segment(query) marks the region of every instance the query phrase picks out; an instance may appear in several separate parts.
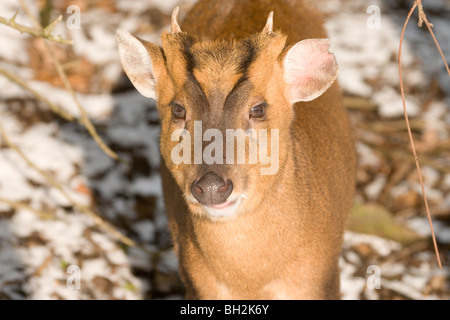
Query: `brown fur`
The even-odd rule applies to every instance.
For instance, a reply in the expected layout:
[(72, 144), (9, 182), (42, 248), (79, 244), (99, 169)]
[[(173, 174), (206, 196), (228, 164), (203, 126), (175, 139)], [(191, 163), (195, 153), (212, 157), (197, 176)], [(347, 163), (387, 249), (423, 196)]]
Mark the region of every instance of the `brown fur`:
[[(286, 0), (200, 0), (190, 12), (181, 26), (184, 33), (178, 34), (165, 33), (162, 38), (163, 48), (159, 51), (154, 45), (146, 44), (153, 61), (157, 83), (158, 107), (162, 123), (161, 140), (163, 189), (170, 228), (180, 264), (180, 274), (187, 287), (187, 298), (215, 299), (339, 299), (339, 279), (338, 260), (341, 249), (345, 221), (352, 203), (354, 186), (355, 164), (354, 148), (347, 116), (342, 106), (340, 89), (336, 83), (315, 101), (298, 103), (293, 106), (287, 101), (281, 61), (288, 47), (303, 39), (327, 37), (320, 18), (315, 10), (300, 1)], [(178, 142), (170, 140), (174, 129), (185, 128), (193, 133), (193, 120), (202, 120), (204, 128), (232, 129), (239, 128), (246, 130), (249, 125), (247, 117), (249, 107), (264, 100), (269, 104), (268, 120), (249, 124), (255, 128), (280, 129), (279, 172), (275, 175), (263, 176), (259, 174), (260, 165), (173, 165), (169, 153)], [(248, 198), (240, 205), (237, 217), (229, 221), (213, 221), (205, 216), (199, 204), (187, 204), (184, 199), (193, 181), (211, 169), (232, 180), (236, 191), (245, 192)], [(186, 107), (188, 114), (186, 123), (172, 119), (170, 104), (174, 101)], [(270, 11), (274, 11), (274, 34), (260, 34)]]

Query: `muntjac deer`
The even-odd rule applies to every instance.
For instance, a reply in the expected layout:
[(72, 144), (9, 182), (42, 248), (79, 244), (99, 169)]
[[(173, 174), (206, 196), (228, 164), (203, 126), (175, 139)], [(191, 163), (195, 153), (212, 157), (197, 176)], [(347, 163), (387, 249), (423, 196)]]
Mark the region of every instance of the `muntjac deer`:
[(304, 2), (295, 0), (200, 0), (187, 15), (181, 28), (177, 22), (178, 8), (173, 11), (171, 32), (162, 32), (162, 48), (120, 30), (117, 34), (121, 62), (127, 75), (139, 92), (147, 97), (156, 99), (161, 121), (161, 144), (163, 189), (170, 229), (179, 263), (180, 275), (186, 286), (186, 299), (339, 299), (339, 259), (346, 220), (352, 204), (356, 162), (351, 130), (346, 113), (342, 106), (340, 90), (336, 82), (338, 67), (318, 13)]

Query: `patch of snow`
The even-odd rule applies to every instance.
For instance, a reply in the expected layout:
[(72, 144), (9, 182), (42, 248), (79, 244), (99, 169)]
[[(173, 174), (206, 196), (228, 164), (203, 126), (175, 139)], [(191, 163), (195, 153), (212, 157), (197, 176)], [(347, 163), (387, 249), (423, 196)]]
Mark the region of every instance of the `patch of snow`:
[(450, 174), (445, 174), (444, 178), (443, 185), (446, 187), (444, 188), (450, 189)]
[(91, 221), (81, 214), (73, 214), (66, 217), (66, 220), (58, 220), (47, 222), (46, 226), (41, 222), (38, 226), (42, 231), (46, 238), (50, 241), (49, 246), (52, 247), (54, 253), (67, 262), (72, 262), (76, 261), (75, 254), (82, 248), (86, 246), (87, 240), (83, 237), (83, 233), (87, 226), (92, 225)]
[(139, 178), (134, 181), (131, 187), (131, 191), (136, 194), (141, 195), (153, 195), (162, 196), (162, 186), (161, 177), (158, 173), (158, 175), (152, 175), (151, 177), (147, 178)]
[(355, 68), (348, 67), (350, 68), (344, 68), (340, 69), (338, 79), (340, 84), (348, 93), (362, 96), (369, 97), (373, 93), (373, 89), (365, 82), (364, 78), (358, 70)]
[(155, 238), (155, 234), (156, 230), (155, 226), (153, 222), (148, 220), (144, 220), (146, 221), (140, 221), (132, 225), (133, 230), (137, 233), (138, 233), (140, 239), (145, 242), (153, 242)]
[(130, 262), (131, 265), (136, 268), (140, 268), (146, 270), (150, 270), (152, 267), (152, 263), (150, 258), (147, 252), (146, 252), (140, 248), (130, 247), (128, 253), (128, 258)]
[(111, 271), (110, 267), (104, 259), (98, 258), (93, 258), (91, 259), (87, 259), (83, 261), (82, 266), (80, 266), (81, 271), (81, 275), (82, 281), (86, 282), (90, 282), (97, 276), (108, 278), (111, 276)]
[(45, 260), (49, 258), (52, 254), (49, 248), (44, 246), (40, 245), (38, 246), (31, 246), (25, 249), (18, 250), (22, 261), (27, 267), (27, 272), (30, 276), (45, 263)]
[[(117, 51), (117, 45), (114, 33), (112, 33), (110, 29), (106, 29), (104, 25), (91, 23), (88, 28), (89, 38), (85, 35), (86, 28), (70, 30), (74, 43), (74, 49), (77, 54), (85, 57), (90, 61), (96, 64), (102, 65), (112, 61), (118, 61), (119, 57)], [(101, 15), (103, 14), (97, 10), (97, 15)], [(108, 19), (110, 19), (111, 15), (108, 15)], [(93, 12), (89, 13), (93, 15)]]
[(15, 236), (16, 235), (18, 238), (25, 237), (31, 236), (32, 232), (36, 230), (36, 226), (39, 221), (38, 217), (34, 213), (27, 210), (18, 210), (11, 220), (11, 225), (10, 227)]
[(167, 272), (177, 272), (178, 270), (178, 260), (175, 254), (172, 250), (169, 250), (162, 253), (160, 261), (158, 263), (157, 267), (160, 271)]
[(342, 259), (340, 261), (341, 276), (340, 277), (340, 285), (342, 300), (360, 300), (360, 293), (366, 285), (366, 280), (363, 278), (354, 276), (355, 269), (352, 265), (344, 263)]
[(131, 131), (128, 127), (115, 127), (109, 128), (108, 133), (108, 137), (112, 140), (118, 143), (123, 146), (147, 143), (159, 147), (157, 142), (159, 138), (160, 128), (149, 127), (146, 123), (141, 123)]
[(133, 1), (119, 0), (117, 3), (117, 8), (122, 11), (128, 11), (135, 14), (142, 12), (155, 7), (167, 14), (171, 14), (175, 7), (180, 5), (180, 1), (183, 6), (189, 6), (195, 3), (198, 0), (182, 0), (184, 1), (177, 0), (155, 1), (156, 0), (150, 1)]
[(387, 256), (392, 252), (400, 249), (401, 245), (397, 242), (391, 240), (387, 240), (374, 235), (361, 234), (349, 231), (346, 231), (344, 235), (344, 247), (347, 248), (353, 245), (364, 243), (368, 244), (382, 256)]
[(433, 223), (433, 226), (435, 229), (436, 236), (439, 242), (447, 244), (450, 244), (450, 230), (443, 222), (437, 221)]
[(17, 166), (12, 159), (12, 150), (3, 150), (0, 153), (0, 197), (7, 199), (11, 201), (23, 201), (29, 198), (33, 192), (33, 188), (28, 182), (26, 178), (21, 171)]
[(134, 126), (135, 124), (140, 122), (145, 115), (146, 106), (150, 105), (155, 106), (155, 101), (147, 98), (143, 96), (138, 92), (133, 90), (134, 91), (123, 93), (113, 95), (114, 99), (115, 107), (114, 119), (111, 120), (119, 125), (124, 126)]
[(359, 165), (361, 166), (378, 167), (380, 164), (380, 160), (379, 158), (372, 149), (365, 144), (361, 142), (357, 142), (356, 146), (357, 154), (358, 152), (358, 157)]
[[(373, 98), (374, 102), (378, 105), (378, 110), (380, 115), (385, 118), (391, 118), (398, 117), (404, 114), (403, 107), (402, 99), (399, 93), (393, 88), (388, 86), (384, 86), (379, 92), (374, 93)], [(414, 97), (406, 96), (405, 100), (408, 114), (411, 117), (417, 116), (420, 109)]]
[[(26, 37), (21, 37), (19, 31), (2, 24), (0, 26), (0, 43), (9, 45), (3, 45), (0, 51), (0, 59), (19, 64), (28, 64), (29, 58), (27, 51), (23, 49), (26, 47)], [(19, 12), (15, 19), (16, 23), (31, 26), (32, 25), (25, 13), (21, 12), (19, 2), (12, 0), (2, 0), (0, 7), (1, 16), (4, 18), (9, 19), (13, 17), (16, 12)]]
[(127, 266), (129, 263), (128, 258), (123, 251), (118, 249), (119, 248), (114, 248), (114, 250), (107, 251), (107, 254), (106, 252), (109, 261), (114, 264), (117, 265), (122, 265)]
[(400, 281), (393, 280), (393, 281), (386, 282), (384, 283), (384, 287), (395, 291), (413, 300), (438, 299), (437, 298), (437, 297), (430, 296), (428, 297), (424, 297), (420, 292), (410, 285), (409, 284), (408, 282)]
[(440, 178), (440, 176), (439, 172), (435, 169), (429, 166), (423, 166), (421, 169), (422, 174), (423, 176), (424, 184), (430, 188), (435, 187), (437, 183)]
[(427, 237), (431, 235), (430, 228), (429, 224), (427, 219), (423, 217), (414, 217), (412, 218), (411, 218), (406, 221), (409, 228), (410, 228), (418, 234), (423, 237)]
[(91, 183), (94, 188), (96, 188), (105, 199), (114, 199), (115, 195), (123, 191), (122, 177), (121, 173), (117, 170), (113, 170), (108, 172), (108, 174), (102, 179), (98, 181), (92, 181)]
[(425, 112), (422, 113), (421, 117), (426, 123), (427, 130), (434, 130), (439, 132), (441, 138), (446, 139), (449, 134), (444, 121), (443, 120), (448, 108), (446, 104), (442, 101), (433, 101)]
[(406, 265), (397, 263), (393, 262), (395, 263), (383, 263), (380, 267), (380, 271), (382, 275), (382, 276), (387, 277), (392, 277), (390, 278), (406, 273)]
[[(147, 272), (178, 273), (178, 261), (172, 251), (164, 251), (155, 267), (148, 252), (138, 248), (127, 248), (125, 253), (113, 239), (97, 230), (92, 220), (84, 214), (66, 209), (70, 204), (60, 192), (51, 187), (11, 149), (0, 149), (0, 197), (13, 201), (27, 201), (31, 207), (56, 214), (54, 220), (41, 220), (32, 212), (25, 210), (10, 211), (9, 205), (0, 202), (0, 213), (7, 212), (6, 217), (0, 216), (0, 292), (14, 299), (23, 299), (22, 291), (30, 299), (106, 299), (112, 296), (93, 287), (92, 280), (98, 276), (113, 282), (112, 297), (117, 299), (140, 299), (152, 289), (149, 279), (141, 281), (132, 274), (132, 267)], [(1, 122), (9, 136), (40, 167), (65, 186), (66, 193), (84, 206), (93, 201), (91, 191), (101, 199), (110, 201), (104, 209), (100, 203), (103, 216), (128, 220), (139, 242), (145, 242), (150, 251), (160, 251), (155, 243), (164, 242), (167, 232), (167, 219), (162, 198), (161, 179), (156, 172), (160, 162), (159, 141), (160, 128), (151, 124), (159, 120), (154, 100), (146, 99), (133, 90), (128, 93), (108, 94), (76, 94), (90, 118), (106, 127), (101, 134), (109, 144), (133, 150), (133, 156), (124, 152), (122, 156), (131, 162), (131, 156), (146, 157), (151, 168), (150, 176), (130, 176), (128, 166), (108, 158), (78, 124), (34, 124), (28, 128), (12, 115), (9, 104), (0, 101)], [(325, 0), (324, 8), (332, 13), (326, 26), (329, 31), (333, 49), (340, 66), (339, 81), (345, 92), (373, 99), (382, 117), (396, 117), (403, 114), (401, 99), (396, 89), (398, 85), (398, 72), (395, 59), (398, 48), (400, 26), (395, 17), (383, 13), (381, 30), (370, 30), (367, 25), (366, 5), (353, 1), (346, 3), (346, 10), (335, 10), (342, 5), (335, 1)], [(62, 22), (54, 31), (75, 39), (73, 51), (97, 65), (100, 79), (117, 80), (122, 73), (115, 41), (115, 30), (120, 27), (135, 33), (141, 25), (137, 16), (147, 17), (146, 11), (155, 7), (169, 15), (177, 4), (181, 6), (180, 18), (194, 1), (139, 1), (117, 0), (118, 12), (111, 13), (96, 9), (83, 12), (81, 30), (68, 30)], [(344, 239), (344, 257), (340, 261), (343, 299), (379, 299), (379, 291), (366, 288), (366, 278), (359, 273), (365, 262), (352, 247), (364, 242), (385, 258), (402, 248), (400, 244), (374, 236), (346, 232)], [(448, 76), (442, 72), (442, 61), (433, 57), (434, 47), (424, 45), (424, 32), (411, 27), (407, 33), (408, 41), (404, 43), (403, 71), (410, 87), (424, 89), (430, 75), (437, 75), (444, 90), (448, 88)], [(427, 262), (411, 267), (398, 263), (382, 262), (382, 276), (392, 276), (401, 281), (382, 278), (382, 287), (395, 290), (411, 298), (424, 299), (421, 291), (435, 271)], [(32, 79), (32, 70), (24, 67), (30, 60), (25, 48), (28, 37), (0, 24), (0, 42), (9, 44), (0, 50), (1, 66), (25, 79)], [(69, 93), (46, 83), (32, 80), (27, 83), (74, 116), (80, 115)], [(423, 116), (429, 130), (438, 130), (440, 137), (448, 137), (445, 121), (449, 124), (448, 107), (442, 100), (429, 104)], [(424, 167), (423, 171), (431, 198), (450, 207), (450, 175), (446, 175), (439, 189), (440, 178), (435, 170)], [(141, 220), (135, 209), (136, 196), (157, 196), (153, 220)], [(29, 93), (0, 76), (1, 100), (30, 97)], [(360, 164), (372, 167), (380, 166), (381, 160), (366, 144), (357, 143)], [(69, 264), (81, 265), (82, 290), (71, 289), (66, 285), (69, 275), (65, 267)], [(434, 29), (446, 53), (450, 51), (445, 19), (435, 18)], [(376, 199), (386, 182), (386, 176), (381, 175), (364, 190), (370, 199)], [(0, 6), (1, 16), (11, 16), (18, 7), (17, 0), (2, 0)], [(450, 231), (443, 223), (434, 222), (438, 240), (443, 243), (450, 243)], [(400, 194), (413, 190), (421, 193), (420, 186), (405, 182), (393, 187), (391, 194)], [(426, 218), (420, 218), (420, 222), (408, 221), (413, 226), (429, 237), (429, 226)], [(407, 103), (410, 116), (418, 115), (420, 103), (409, 95)], [(160, 31), (145, 34), (145, 38), (160, 44)], [(430, 252), (419, 252), (414, 255), (423, 262), (432, 259)], [(46, 243), (22, 246), (22, 242), (32, 241), (36, 234)], [(19, 13), (18, 22), (31, 25), (24, 13)], [(37, 2), (28, 0), (33, 12), (38, 13)], [(437, 9), (442, 8), (444, 0), (435, 2)], [(383, 7), (382, 1), (374, 0), (370, 3)], [(426, 63), (420, 63), (418, 57), (427, 57)], [(80, 185), (86, 187), (86, 194), (79, 190)], [(172, 294), (165, 298), (183, 298)]]
[(349, 252), (344, 253), (346, 260), (347, 260), (353, 264), (357, 265), (362, 263), (360, 262), (362, 262), (359, 256), (359, 255), (352, 251), (347, 251)]
[(366, 186), (364, 190), (367, 196), (370, 200), (374, 200), (379, 197), (379, 196), (385, 185), (387, 180), (386, 176), (382, 174), (381, 174), (377, 176), (373, 182)]
[[(430, 201), (441, 202), (443, 199), (443, 192), (440, 190), (428, 187), (424, 181), (425, 187), (424, 185), (427, 198)], [(418, 194), (422, 196), (422, 188), (419, 182), (415, 183), (411, 183), (410, 185), (413, 190)]]
[(112, 242), (110, 241), (112, 240), (105, 235), (98, 232), (92, 232), (91, 235), (92, 240), (105, 252), (109, 252), (113, 251), (117, 249), (117, 246)]
[(395, 199), (399, 197), (400, 196), (405, 195), (411, 190), (410, 185), (404, 182), (402, 182), (397, 185), (392, 187), (390, 191), (390, 194), (393, 199)]
[[(407, 220), (407, 224), (409, 228), (410, 228), (422, 236), (427, 237), (431, 236), (431, 231), (428, 218), (424, 217), (414, 217)], [(436, 220), (432, 217), (433, 227), (436, 237), (439, 242), (450, 244), (450, 230), (446, 224), (440, 221)]]
[[(104, 121), (108, 119), (113, 110), (114, 103), (110, 94), (83, 94), (77, 93), (76, 95), (80, 104), (88, 116), (93, 121)], [(42, 95), (49, 98), (52, 103), (59, 106), (64, 110), (76, 117), (80, 117), (80, 112), (71, 94), (64, 89), (55, 87), (48, 83), (34, 80), (28, 83), (30, 87), (37, 91)]]

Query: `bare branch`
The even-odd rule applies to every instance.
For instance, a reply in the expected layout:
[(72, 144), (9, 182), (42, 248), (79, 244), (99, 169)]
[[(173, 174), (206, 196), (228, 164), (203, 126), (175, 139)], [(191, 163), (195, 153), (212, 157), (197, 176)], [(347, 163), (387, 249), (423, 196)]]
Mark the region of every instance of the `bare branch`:
[(29, 86), (26, 82), (15, 75), (0, 67), (0, 74), (4, 76), (11, 81), (17, 84), (35, 96), (39, 100), (43, 102), (48, 105), (51, 110), (56, 114), (68, 121), (74, 121), (75, 117), (69, 113), (58, 106), (54, 104), (45, 97), (35, 90)]
[(56, 25), (62, 20), (62, 16), (60, 16), (52, 22), (45, 28), (34, 28), (19, 24), (15, 20), (17, 13), (14, 16), (9, 19), (0, 16), (0, 23), (1, 23), (15, 29), (20, 32), (29, 34), (33, 36), (43, 38), (56, 43), (68, 45), (72, 45), (74, 41), (62, 38), (60, 35), (51, 35)]
[(403, 82), (402, 73), (401, 61), (402, 53), (402, 47), (404, 36), (406, 29), (408, 23), (413, 13), (418, 6), (419, 8), (419, 18), (420, 16), (419, 25), (422, 21), (426, 21), (426, 17), (423, 11), (421, 0), (416, 0), (408, 15), (402, 30), (399, 48), (399, 52), (398, 61), (400, 84), (404, 115), (407, 127), (411, 148), (415, 161), (423, 196), (424, 202), (429, 223), (436, 256), (438, 263), (440, 269), (442, 270), (442, 265), (435, 235), (430, 211), (426, 194), (422, 175), (418, 159), (413, 137), (409, 121), (406, 105), (406, 101)]
[[(129, 246), (135, 247), (138, 246), (133, 240), (125, 236), (113, 226), (109, 223), (96, 214), (92, 209), (76, 202), (66, 191), (63, 186), (44, 171), (35, 165), (22, 151), (19, 147), (12, 143), (0, 123), (0, 135), (7, 145), (10, 148), (17, 152), (22, 159), (31, 167), (41, 175), (49, 184), (55, 188), (71, 203), (73, 207), (77, 209), (81, 212), (89, 216), (95, 223), (98, 226), (104, 230), (108, 233), (114, 238), (120, 241)], [(5, 200), (2, 202), (10, 203), (14, 205), (24, 207), (22, 205)]]
[[(72, 86), (68, 80), (67, 76), (53, 49), (48, 42), (44, 42), (44, 43), (58, 74), (66, 89), (71, 95), (80, 113), (80, 122), (86, 129), (95, 141), (100, 148), (109, 156), (114, 159), (119, 161), (126, 162), (118, 156), (115, 152), (110, 149), (98, 134), (97, 131), (87, 115), (84, 109), (81, 105), (78, 99)], [(37, 28), (43, 29), (40, 23), (33, 15), (26, 4), (24, 0), (19, 0), (21, 7), (33, 22)], [(53, 21), (55, 22), (50, 23), (46, 32), (52, 31), (58, 21)]]
[(431, 35), (440, 54), (442, 58), (448, 74), (450, 79), (450, 69), (445, 56), (442, 51), (442, 50), (432, 30), (433, 24), (429, 22), (426, 16), (422, 8), (422, 10), (420, 14), (421, 18), (425, 23)]
[(22, 202), (18, 202), (5, 199), (0, 197), (0, 202), (6, 203), (6, 204), (15, 209), (22, 209), (27, 210), (33, 212), (40, 218), (45, 220), (54, 219), (55, 217), (53, 214), (40, 210), (32, 208), (27, 204)]

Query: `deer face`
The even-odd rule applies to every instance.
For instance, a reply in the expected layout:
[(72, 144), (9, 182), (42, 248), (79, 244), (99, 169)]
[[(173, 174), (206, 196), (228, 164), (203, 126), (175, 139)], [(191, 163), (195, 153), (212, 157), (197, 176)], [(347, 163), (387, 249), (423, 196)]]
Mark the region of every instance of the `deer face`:
[(311, 100), (323, 93), (336, 79), (337, 66), (333, 55), (328, 52), (329, 44), (327, 40), (304, 40), (285, 51), (286, 36), (272, 31), (272, 15), (263, 31), (248, 38), (234, 41), (197, 41), (179, 28), (174, 11), (171, 31), (162, 34), (162, 48), (121, 31), (117, 33), (121, 61), (128, 76), (138, 90), (145, 96), (156, 99), (161, 121), (161, 152), (165, 162), (183, 193), (191, 212), (217, 220), (230, 219), (239, 215), (256, 210), (264, 195), (276, 185), (278, 173), (288, 157), (291, 138), (290, 126), (294, 116), (293, 102)]

